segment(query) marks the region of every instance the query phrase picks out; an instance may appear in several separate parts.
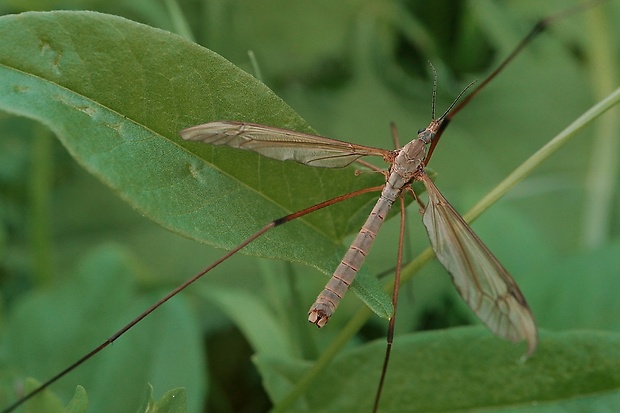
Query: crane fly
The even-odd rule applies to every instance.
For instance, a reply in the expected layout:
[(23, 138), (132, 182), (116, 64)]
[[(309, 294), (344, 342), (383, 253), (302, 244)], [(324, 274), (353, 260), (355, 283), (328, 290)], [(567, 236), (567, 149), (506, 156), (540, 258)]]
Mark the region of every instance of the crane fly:
[(451, 275), (456, 288), (465, 302), (494, 334), (514, 341), (527, 340), (528, 354), (533, 354), (537, 341), (537, 332), (534, 320), (525, 299), (511, 276), (439, 191), (424, 169), (428, 161), (426, 146), (431, 144), (444, 120), (466, 88), (440, 118), (435, 119), (436, 80), (433, 87), (432, 118), (428, 126), (419, 131), (416, 139), (396, 150), (389, 150), (359, 145), (314, 135), (249, 123), (224, 121), (195, 126), (181, 131), (182, 139), (253, 151), (270, 158), (282, 161), (291, 160), (314, 167), (334, 168), (347, 166), (364, 156), (380, 156), (390, 164), (381, 194), (365, 223), (332, 276), (308, 312), (308, 320), (321, 328), (327, 323), (362, 265), (391, 207), (397, 199), (405, 193), (415, 194), (411, 188), (411, 182), (422, 181), (427, 191), (429, 199), (423, 214), (423, 220), (437, 258)]
[[(256, 124), (230, 121), (219, 121), (191, 127), (180, 132), (183, 139), (256, 152), (263, 156), (282, 161), (293, 161), (315, 167), (335, 168), (348, 166), (363, 156), (379, 156), (389, 163), (389, 169), (385, 172), (386, 182), (374, 207), (340, 263), (308, 312), (308, 321), (321, 328), (329, 321), (364, 261), (390, 209), (397, 199), (409, 193), (420, 203), (423, 214), (423, 221), (436, 257), (450, 274), (458, 292), (473, 312), (496, 335), (515, 342), (525, 340), (528, 348), (527, 356), (534, 352), (538, 339), (536, 324), (526, 300), (512, 277), (440, 192), (424, 169), (430, 159), (427, 148), (434, 140), (446, 117), (472, 83), (463, 90), (441, 117), (435, 119), (436, 75), (433, 67), (434, 76), (431, 121), (427, 127), (419, 130), (416, 138), (399, 149), (391, 150), (359, 145), (329, 138)], [(386, 358), (375, 403), (377, 409), (393, 339), (394, 314), (390, 321)], [(423, 182), (428, 194), (428, 204), (424, 206), (410, 186), (415, 181)], [(402, 251), (402, 227), (393, 303), (396, 309)], [(396, 130), (393, 126), (394, 137), (397, 142)]]
[[(271, 222), (203, 270), (177, 287), (89, 353), (4, 410), (11, 411), (86, 361), (113, 342), (172, 297), (272, 228), (336, 203), (363, 193), (381, 190), (381, 194), (368, 218), (325, 287), (309, 310), (307, 319), (318, 327), (323, 327), (333, 315), (344, 294), (355, 277), (392, 205), (400, 199), (401, 213), (401, 237), (399, 241), (395, 288), (393, 299), (394, 311), (388, 330), (388, 343), (374, 408), (377, 410), (392, 345), (398, 283), (402, 258), (402, 238), (404, 223), (404, 197), (410, 194), (420, 206), (423, 224), (428, 234), (432, 248), (437, 258), (451, 276), (456, 289), (468, 306), (495, 335), (515, 342), (526, 341), (528, 357), (535, 351), (538, 340), (537, 329), (533, 316), (521, 291), (511, 276), (441, 193), (430, 178), (425, 168), (443, 131), (452, 118), (539, 33), (554, 20), (591, 6), (580, 6), (542, 20), (503, 63), (457, 105), (466, 88), (439, 118), (435, 118), (436, 76), (433, 85), (431, 120), (428, 126), (418, 131), (417, 137), (399, 149), (389, 150), (350, 143), (320, 136), (251, 123), (235, 121), (217, 121), (187, 128), (180, 132), (182, 139), (252, 151), (263, 156), (282, 161), (294, 161), (311, 167), (340, 168), (356, 163), (369, 166), (360, 159), (367, 156), (382, 157), (389, 165), (388, 170), (383, 172), (386, 179), (383, 187), (364, 189), (329, 200)], [(421, 182), (426, 189), (428, 199), (425, 205), (410, 187), (415, 182)]]

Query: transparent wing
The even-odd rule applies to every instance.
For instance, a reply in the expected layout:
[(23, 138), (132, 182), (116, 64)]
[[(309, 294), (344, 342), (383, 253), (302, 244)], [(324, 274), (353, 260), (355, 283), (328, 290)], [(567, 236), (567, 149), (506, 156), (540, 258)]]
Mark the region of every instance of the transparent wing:
[(382, 149), (353, 144), (328, 138), (282, 129), (256, 124), (237, 122), (213, 122), (188, 128), (179, 133), (184, 140), (199, 141), (215, 145), (225, 145), (235, 148), (253, 151), (267, 157), (279, 160), (292, 160), (300, 163), (318, 167), (334, 168), (347, 166), (361, 157), (369, 155), (381, 156), (388, 160), (389, 151)]
[(423, 222), (427, 230), (434, 252), (438, 259), (451, 275), (456, 288), (466, 303), (494, 334), (516, 342), (526, 339), (528, 347), (528, 355), (532, 354), (537, 345), (538, 338), (536, 325), (526, 301), (513, 278), (448, 202), (425, 173), (418, 178), (423, 181), (427, 189), (429, 200), (423, 216)]

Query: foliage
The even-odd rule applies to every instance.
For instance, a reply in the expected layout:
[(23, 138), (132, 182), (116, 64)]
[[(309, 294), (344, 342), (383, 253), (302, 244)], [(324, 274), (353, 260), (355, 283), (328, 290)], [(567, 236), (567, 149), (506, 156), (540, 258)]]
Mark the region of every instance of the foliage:
[[(0, 277), (2, 296), (0, 406), (14, 399), (15, 385), (29, 375), (43, 381), (79, 358), (183, 280), (223, 253), (195, 242), (228, 249), (275, 218), (362, 186), (381, 184), (380, 174), (357, 174), (353, 168), (331, 171), (266, 160), (248, 153), (181, 142), (177, 132), (184, 127), (217, 119), (243, 120), (302, 130), (373, 146), (389, 147), (389, 121), (396, 121), (403, 141), (429, 122), (431, 81), (426, 60), (431, 60), (439, 74), (438, 112), (472, 79), (480, 79), (506, 55), (538, 17), (558, 10), (558, 5), (519, 2), (315, 1), (312, 5), (274, 0), (155, 2), (18, 1), (0, 5), (0, 107), (7, 112), (0, 117)], [(618, 404), (618, 252), (618, 171), (611, 167), (601, 180), (592, 180), (598, 166), (617, 163), (618, 151), (593, 152), (610, 128), (603, 122), (550, 158), (473, 227), (515, 276), (544, 331), (539, 351), (526, 363), (517, 363), (524, 347), (501, 342), (480, 327), (446, 328), (474, 321), (456, 297), (444, 271), (435, 264), (426, 266), (401, 294), (394, 352), (382, 411), (535, 410), (579, 410), (585, 403), (599, 411)], [(306, 324), (305, 313), (354, 232), (369, 209), (373, 194), (320, 212), (267, 234), (244, 253), (306, 264), (296, 265), (238, 255), (164, 306), (108, 348), (52, 388), (65, 403), (76, 393), (68, 411), (83, 411), (88, 393), (88, 411), (178, 411), (165, 391), (185, 387), (188, 411), (265, 411), (271, 403), (282, 411), (370, 411), (384, 348), (385, 321), (375, 316), (349, 341), (338, 335), (350, 318), (364, 322), (369, 315), (356, 312), (364, 304), (348, 296), (328, 326), (319, 332)], [(461, 212), (610, 89), (618, 72), (601, 73), (596, 66), (607, 40), (619, 38), (608, 25), (620, 11), (611, 4), (555, 25), (453, 120), (432, 160), (439, 188)], [(393, 267), (397, 224), (388, 221), (369, 257), (366, 275)], [(384, 315), (390, 311), (369, 276), (360, 295)], [(410, 209), (413, 253), (427, 247), (415, 204)], [(189, 36), (253, 74), (258, 74), (278, 95), (219, 56), (169, 31)], [(82, 7), (109, 13), (77, 12), (9, 13)], [(144, 393), (151, 382), (156, 396)], [(310, 382), (308, 371), (321, 377)]]

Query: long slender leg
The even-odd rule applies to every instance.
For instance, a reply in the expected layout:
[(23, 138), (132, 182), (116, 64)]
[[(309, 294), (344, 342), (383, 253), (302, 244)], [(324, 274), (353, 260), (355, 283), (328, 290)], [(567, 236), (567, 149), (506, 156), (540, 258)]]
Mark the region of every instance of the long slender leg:
[(318, 210), (340, 202), (366, 193), (380, 191), (384, 186), (375, 186), (377, 187), (366, 188), (328, 200), (305, 209), (285, 216), (275, 220), (269, 223), (225, 254), (220, 258), (184, 282), (139, 315), (98, 346), (65, 369), (40, 385), (40, 386), (3, 410), (2, 413), (8, 413), (13, 411), (18, 407), (66, 375), (85, 362), (115, 341), (142, 320), (170, 299), (203, 276), (271, 229)]
[(509, 55), (500, 63), (498, 67), (494, 70), (481, 82), (476, 87), (476, 88), (463, 99), (448, 113), (440, 127), (430, 147), (424, 164), (428, 164), (433, 152), (443, 133), (453, 117), (465, 107), (471, 100), (509, 64), (539, 35), (555, 22), (594, 7), (608, 0), (594, 0), (586, 2), (577, 5), (541, 19), (536, 24)]
[(398, 131), (395, 122), (391, 122), (390, 124), (392, 137), (393, 141), (394, 148), (397, 149), (401, 147), (400, 145), (400, 141)]
[(385, 356), (380, 379), (374, 403), (373, 412), (376, 413), (378, 410), (381, 395), (388, 368), (389, 360), (393, 343), (394, 332), (397, 310), (398, 295), (399, 289), (403, 255), (404, 236), (406, 229), (406, 214), (404, 198), (401, 195), (400, 199), (401, 213), (400, 228), (400, 232), (398, 245), (397, 260), (395, 275), (394, 287), (392, 297), (392, 301), (394, 312), (389, 322), (387, 334), (387, 343)]
[(366, 167), (374, 172), (378, 172), (383, 174), (385, 175), (386, 174), (384, 169), (378, 167), (370, 163), (360, 159), (358, 159), (357, 161), (356, 159), (356, 163)]
[(426, 208), (426, 206), (419, 198), (415, 193), (415, 192), (410, 186), (406, 188), (407, 192), (411, 194), (414, 199), (418, 204), (420, 208), (420, 213), (422, 214)]

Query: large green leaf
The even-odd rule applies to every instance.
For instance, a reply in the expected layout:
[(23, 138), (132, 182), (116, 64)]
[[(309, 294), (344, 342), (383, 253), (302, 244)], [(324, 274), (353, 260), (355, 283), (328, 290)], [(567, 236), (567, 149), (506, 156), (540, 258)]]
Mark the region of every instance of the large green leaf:
[[(553, 411), (576, 412), (584, 410), (600, 412), (614, 411), (620, 401), (620, 335), (613, 333), (591, 332), (559, 333), (543, 333), (540, 346), (535, 355), (526, 361), (521, 358), (526, 349), (499, 340), (480, 327), (445, 330), (398, 337), (393, 349), (390, 368), (385, 385), (380, 412), (461, 412), (480, 411), (491, 412), (510, 411), (549, 412)], [(341, 353), (312, 386), (312, 391), (304, 393), (303, 400), (298, 400), (294, 411), (348, 412), (371, 411), (386, 342), (378, 341)], [(306, 362), (257, 355), (256, 361), (266, 381), (266, 386), (276, 401), (285, 395), (298, 381), (309, 366)]]
[[(285, 162), (270, 161), (254, 154), (181, 141), (177, 132), (184, 127), (213, 120), (242, 120), (311, 132), (308, 125), (265, 86), (221, 57), (178, 36), (117, 17), (91, 12), (50, 12), (1, 17), (0, 35), (10, 47), (4, 48), (0, 56), (0, 108), (39, 120), (51, 128), (75, 158), (142, 213), (169, 229), (202, 242), (225, 248), (232, 247), (273, 219), (359, 188), (380, 184), (383, 178), (377, 174), (358, 174), (354, 168), (323, 170)], [(358, 228), (372, 194), (327, 209), (273, 231), (243, 251), (256, 255), (301, 262), (329, 273), (335, 268), (343, 251), (342, 238)], [(391, 314), (389, 301), (372, 278), (368, 277), (361, 289), (364, 300), (383, 316)]]

